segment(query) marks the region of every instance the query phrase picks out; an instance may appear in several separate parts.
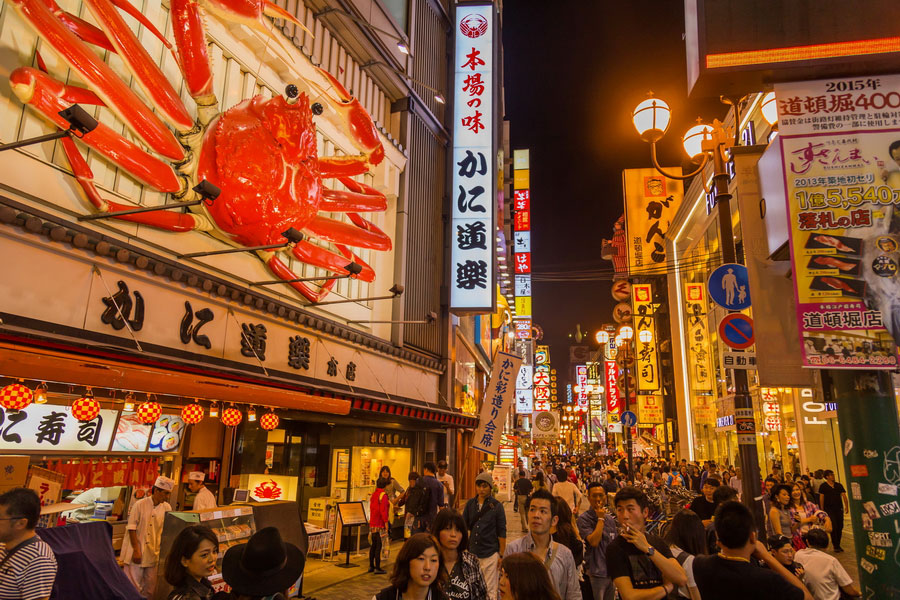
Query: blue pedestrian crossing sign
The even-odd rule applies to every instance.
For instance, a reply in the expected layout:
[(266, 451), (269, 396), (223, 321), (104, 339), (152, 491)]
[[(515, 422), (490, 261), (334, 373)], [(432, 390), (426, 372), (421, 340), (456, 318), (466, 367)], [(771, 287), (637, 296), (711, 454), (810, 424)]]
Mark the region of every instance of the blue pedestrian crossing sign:
[(627, 427), (631, 427), (635, 426), (638, 420), (636, 414), (632, 411), (624, 411), (620, 417), (620, 421), (623, 425)]
[(708, 280), (708, 287), (709, 295), (716, 304), (728, 310), (739, 311), (745, 310), (751, 306), (748, 272), (746, 266), (735, 263), (727, 263), (720, 266), (713, 271)]

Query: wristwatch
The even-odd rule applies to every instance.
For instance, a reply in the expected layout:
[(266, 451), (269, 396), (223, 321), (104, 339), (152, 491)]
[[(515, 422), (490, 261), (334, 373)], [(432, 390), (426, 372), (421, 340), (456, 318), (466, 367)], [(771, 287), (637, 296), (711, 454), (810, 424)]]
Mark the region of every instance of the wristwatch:
[(650, 546), (647, 552), (645, 553), (648, 557), (652, 557), (654, 555), (656, 551), (655, 547), (651, 546)]

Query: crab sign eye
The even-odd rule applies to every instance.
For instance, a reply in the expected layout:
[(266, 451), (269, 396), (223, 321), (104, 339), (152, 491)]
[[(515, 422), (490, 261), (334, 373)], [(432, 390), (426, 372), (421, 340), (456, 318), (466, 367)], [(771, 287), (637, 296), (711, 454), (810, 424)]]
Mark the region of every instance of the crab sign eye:
[(294, 84), (288, 84), (285, 88), (284, 95), (285, 93), (286, 100), (289, 104), (293, 104), (297, 102), (300, 93), (298, 87)]

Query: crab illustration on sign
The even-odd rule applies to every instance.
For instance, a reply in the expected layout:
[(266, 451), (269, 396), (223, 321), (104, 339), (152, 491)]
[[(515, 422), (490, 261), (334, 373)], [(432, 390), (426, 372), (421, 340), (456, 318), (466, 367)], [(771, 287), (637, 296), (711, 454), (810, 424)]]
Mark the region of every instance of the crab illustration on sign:
[[(321, 301), (335, 285), (335, 276), (352, 276), (367, 282), (374, 281), (374, 270), (348, 247), (388, 251), (393, 246), (388, 235), (358, 213), (386, 211), (386, 197), (374, 188), (353, 179), (381, 163), (386, 155), (371, 116), (331, 73), (317, 68), (317, 78), (288, 83), (283, 95), (268, 99), (258, 95), (221, 112), (215, 93), (203, 12), (264, 32), (283, 45), (283, 40), (265, 20), (264, 15), (289, 21), (306, 29), (294, 16), (267, 0), (170, 0), (175, 42), (174, 47), (143, 14), (125, 0), (83, 0), (96, 26), (62, 10), (54, 0), (7, 0), (50, 48), (88, 85), (85, 89), (50, 77), (39, 53), (36, 67), (19, 67), (8, 76), (16, 96), (57, 127), (68, 130), (69, 122), (59, 114), (74, 104), (107, 106), (150, 151), (103, 123), (77, 139), (154, 190), (171, 194), (180, 202), (203, 201), (186, 213), (164, 210), (115, 217), (174, 232), (201, 231), (237, 247), (285, 244), (283, 233), (292, 228), (303, 234), (282, 247), (299, 261), (330, 271), (317, 288), (300, 281), (276, 251), (257, 251), (271, 272), (312, 302)], [(117, 9), (130, 15), (163, 43), (176, 59), (197, 109), (195, 118)], [(314, 117), (325, 112), (323, 104), (309, 100), (311, 95), (332, 107), (326, 118), (336, 117), (359, 153), (347, 156), (318, 156)], [(106, 200), (95, 186), (93, 172), (71, 136), (60, 139), (66, 157), (91, 205), (100, 212), (117, 212), (136, 207)], [(91, 45), (118, 55), (148, 98), (150, 107), (100, 58)], [(215, 199), (194, 190), (205, 181), (221, 190)], [(321, 216), (319, 211), (346, 212), (349, 223)], [(322, 182), (331, 177), (342, 183), (347, 190), (328, 190)], [(332, 243), (336, 252), (312, 243), (306, 237)]]
[(273, 479), (268, 481), (265, 481), (256, 486), (253, 491), (253, 495), (261, 499), (272, 500), (280, 498), (282, 495), (282, 488)]

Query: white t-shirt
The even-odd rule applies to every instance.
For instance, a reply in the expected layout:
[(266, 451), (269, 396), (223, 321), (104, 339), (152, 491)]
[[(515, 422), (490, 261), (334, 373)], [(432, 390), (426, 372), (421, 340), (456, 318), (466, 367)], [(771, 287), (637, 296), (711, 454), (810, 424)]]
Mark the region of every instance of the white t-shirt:
[[(687, 586), (678, 586), (677, 591), (680, 597), (691, 598), (690, 593), (688, 588), (696, 588), (697, 586), (693, 571), (693, 562), (695, 557), (693, 555), (689, 555), (682, 564), (687, 576)], [(677, 557), (683, 550), (679, 547), (675, 545), (670, 545), (670, 550), (673, 556), (677, 558)]]
[(133, 549), (128, 531), (134, 530), (138, 541), (142, 546), (141, 550), (142, 554), (141, 566), (146, 567), (157, 565), (159, 561), (159, 551), (165, 514), (173, 509), (168, 502), (162, 502), (154, 507), (151, 495), (135, 502), (129, 514), (126, 530), (121, 551), (121, 559), (124, 564), (132, 564)]
[(196, 494), (193, 504), (193, 510), (197, 511), (202, 510), (212, 509), (217, 507), (216, 500), (213, 494), (204, 486)]
[[(449, 495), (453, 495), (455, 492), (454, 479), (448, 472), (443, 475), (438, 475), (437, 478), (442, 484), (445, 484), (445, 490)], [(449, 497), (444, 499), (449, 503)]]
[(563, 498), (567, 503), (574, 514), (577, 508), (581, 503), (582, 494), (578, 489), (576, 485), (568, 481), (560, 481), (553, 485), (552, 495)]
[(836, 558), (817, 549), (811, 548), (806, 548), (796, 552), (795, 561), (804, 567), (805, 575), (805, 583), (816, 600), (840, 600), (840, 587), (852, 584), (853, 580)]

